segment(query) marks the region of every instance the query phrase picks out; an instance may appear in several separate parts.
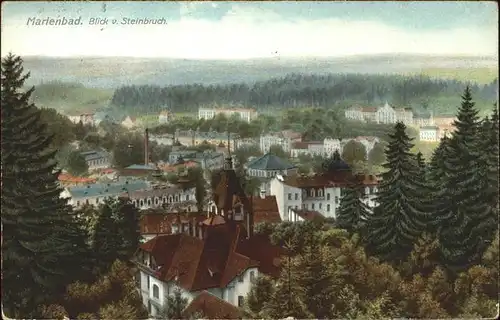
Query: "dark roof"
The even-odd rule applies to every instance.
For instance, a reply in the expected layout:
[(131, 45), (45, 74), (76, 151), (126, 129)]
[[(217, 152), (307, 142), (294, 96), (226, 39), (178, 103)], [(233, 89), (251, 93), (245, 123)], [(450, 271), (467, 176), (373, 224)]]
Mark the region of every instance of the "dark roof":
[(320, 212), (312, 210), (306, 210), (292, 209), (293, 211), (294, 212), (303, 219), (305, 220), (312, 221), (316, 219), (320, 219), (322, 220), (326, 218), (320, 213)]
[(189, 318), (197, 314), (197, 313), (201, 314), (203, 318), (210, 319), (241, 319), (243, 315), (239, 308), (211, 294), (206, 291), (202, 291), (199, 295), (194, 298), (191, 302), (184, 310), (182, 314), (184, 317)]
[(267, 153), (261, 157), (254, 160), (250, 162), (247, 166), (248, 168), (258, 170), (283, 170), (292, 169), (296, 167), (289, 162), (269, 153)]
[(267, 196), (264, 198), (256, 197), (252, 197), (252, 206), (254, 217), (254, 224), (266, 222), (273, 223), (279, 223), (282, 221), (280, 216), (276, 198), (275, 196)]
[(221, 225), (202, 227), (204, 235), (202, 239), (185, 234), (163, 235), (158, 236), (140, 245), (140, 249), (151, 254), (160, 268), (155, 272), (155, 277), (165, 282), (174, 280), (176, 277), (180, 286), (189, 291), (197, 291), (225, 287), (236, 277), (250, 267), (259, 267), (260, 271), (274, 277), (279, 277), (279, 258), (284, 252), (282, 248), (271, 244), (268, 238), (257, 235), (247, 239), (245, 229), (237, 224), (226, 223)]
[(221, 209), (227, 212), (233, 208), (235, 204), (240, 203), (248, 209), (250, 204), (238, 177), (237, 176), (231, 165), (231, 169), (224, 169), (221, 173), (220, 180), (218, 184), (213, 193), (213, 199), (216, 205), (219, 210)]
[(339, 152), (335, 152), (331, 158), (326, 159), (323, 163), (323, 167), (325, 171), (325, 172), (329, 172), (331, 173), (341, 171), (350, 171), (351, 169), (349, 165), (344, 161), (340, 158)]

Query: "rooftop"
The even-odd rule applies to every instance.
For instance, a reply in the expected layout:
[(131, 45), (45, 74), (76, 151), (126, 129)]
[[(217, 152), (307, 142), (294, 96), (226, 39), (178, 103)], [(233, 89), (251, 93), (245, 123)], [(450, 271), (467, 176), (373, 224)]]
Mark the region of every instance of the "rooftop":
[(166, 282), (176, 279), (180, 287), (190, 291), (198, 291), (216, 287), (226, 287), (230, 282), (247, 269), (253, 267), (259, 267), (260, 271), (275, 277), (279, 275), (280, 270), (276, 260), (284, 253), (280, 247), (272, 245), (267, 237), (257, 235), (247, 239), (245, 229), (238, 225), (230, 224), (218, 224), (204, 227), (204, 235), (202, 239), (185, 234), (163, 235), (158, 236), (142, 244), (136, 255), (140, 259), (141, 252), (149, 252), (154, 258), (157, 265), (161, 266), (157, 271), (155, 276), (159, 279)]
[(254, 160), (250, 162), (247, 166), (249, 169), (260, 170), (286, 170), (295, 168), (295, 166), (291, 164), (287, 161), (280, 158), (272, 154), (268, 153), (261, 157)]
[(153, 165), (135, 164), (130, 166), (129, 166), (124, 169), (133, 170), (156, 170), (156, 169)]
[(86, 162), (87, 161), (98, 159), (106, 158), (109, 156), (106, 152), (102, 151), (92, 150), (94, 151), (88, 151), (79, 153), (85, 158)]
[(319, 219), (323, 220), (325, 218), (320, 212), (312, 210), (290, 209), (294, 212), (300, 217), (305, 220), (307, 221), (311, 221)]
[(191, 318), (198, 313), (202, 314), (204, 318), (209, 319), (241, 319), (243, 315), (240, 309), (233, 305), (225, 301), (206, 291), (203, 291), (193, 299), (189, 305), (185, 308), (183, 312), (183, 316), (187, 318)]
[(69, 187), (67, 189), (71, 196), (71, 197), (76, 198), (92, 197), (103, 196), (115, 196), (120, 194), (126, 191), (131, 192), (150, 188), (150, 186), (147, 182), (143, 181), (126, 181), (125, 183), (91, 184), (84, 186)]

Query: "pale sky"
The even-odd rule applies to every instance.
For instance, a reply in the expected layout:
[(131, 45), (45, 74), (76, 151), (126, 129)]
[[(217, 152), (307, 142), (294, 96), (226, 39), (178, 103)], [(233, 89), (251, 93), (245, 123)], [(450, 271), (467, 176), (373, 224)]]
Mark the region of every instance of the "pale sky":
[[(369, 54), (405, 53), (414, 54), (498, 56), (498, 10), (495, 2), (285, 2), (267, 3), (237, 2), (84, 2), (16, 2), (2, 2), (1, 39), (1, 51), (2, 57), (9, 52), (23, 56), (36, 55), (68, 57), (73, 56), (110, 56), (155, 57), (194, 59), (238, 59), (280, 57), (333, 57)], [(165, 18), (169, 24), (156, 26), (122, 25), (92, 26), (87, 23), (90, 17), (114, 19), (131, 18)], [(64, 17), (76, 19), (80, 16), (84, 24), (80, 26), (27, 26), (28, 18)]]

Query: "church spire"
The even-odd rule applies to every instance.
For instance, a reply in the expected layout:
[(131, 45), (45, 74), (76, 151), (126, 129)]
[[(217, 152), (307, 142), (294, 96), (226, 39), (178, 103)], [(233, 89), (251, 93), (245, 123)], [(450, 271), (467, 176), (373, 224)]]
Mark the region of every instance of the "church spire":
[(231, 153), (230, 142), (230, 133), (228, 129), (227, 136), (227, 153), (228, 155), (225, 160), (224, 169), (227, 170), (233, 170), (233, 166)]

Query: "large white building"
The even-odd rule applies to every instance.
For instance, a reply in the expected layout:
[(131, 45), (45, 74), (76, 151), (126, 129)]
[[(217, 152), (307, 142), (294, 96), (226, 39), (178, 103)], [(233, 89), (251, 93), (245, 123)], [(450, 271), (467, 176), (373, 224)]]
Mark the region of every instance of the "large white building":
[(365, 196), (362, 200), (372, 209), (375, 205), (375, 197), (378, 182), (376, 177), (371, 175), (365, 176), (354, 176), (346, 163), (339, 159), (332, 161), (326, 173), (320, 175), (308, 176), (276, 176), (271, 182), (270, 193), (276, 197), (281, 218), (286, 222), (289, 218), (289, 211), (293, 209), (317, 211), (326, 218), (336, 218), (336, 213), (340, 205), (340, 201), (344, 193), (345, 188), (355, 179), (363, 179), (362, 182), (365, 186)]
[(257, 110), (250, 108), (199, 108), (198, 118), (201, 119), (209, 120), (220, 114), (224, 115), (228, 118), (232, 117), (233, 115), (237, 115), (242, 121), (250, 122), (258, 116)]
[(145, 181), (140, 180), (132, 181), (134, 180), (115, 183), (100, 183), (69, 187), (65, 188), (61, 194), (61, 197), (68, 198), (68, 204), (76, 208), (80, 208), (86, 205), (100, 205), (108, 198), (129, 197), (133, 205), (142, 210), (143, 209), (162, 207), (163, 205), (170, 206), (182, 203), (190, 204), (189, 208), (192, 212), (196, 206), (195, 197), (195, 188), (185, 189), (171, 186), (169, 187), (156, 187)]
[(289, 130), (285, 130), (285, 131), (267, 134), (260, 137), (260, 149), (262, 153), (268, 153), (271, 147), (275, 145), (279, 146), (287, 153), (291, 153), (293, 143), (301, 141), (302, 138), (300, 133), (294, 132)]
[(178, 290), (190, 303), (201, 294), (209, 294), (235, 306), (243, 307), (245, 298), (250, 291), (255, 279), (262, 273), (278, 278), (280, 271), (280, 258), (283, 253), (281, 248), (270, 243), (266, 236), (253, 234), (253, 214), (250, 199), (246, 196), (232, 167), (231, 159), (227, 159), (219, 184), (213, 192), (213, 200), (208, 204), (209, 211), (206, 220), (198, 224), (195, 217), (192, 222), (179, 220), (179, 224), (172, 230), (175, 234), (158, 236), (140, 245), (134, 260), (140, 271), (138, 279), (142, 299), (151, 316), (155, 317), (164, 309), (168, 297)]
[(170, 115), (168, 111), (162, 111), (159, 115), (158, 120), (159, 124), (165, 124), (169, 122), (170, 116)]
[(383, 106), (379, 108), (371, 107), (352, 107), (345, 111), (345, 117), (348, 119), (366, 122), (372, 122), (384, 124), (394, 124), (397, 122), (402, 122), (406, 125), (413, 125), (413, 111), (408, 108), (399, 108), (395, 109), (386, 102)]
[(110, 167), (111, 165), (111, 155), (107, 152), (103, 150), (91, 150), (93, 151), (89, 151), (81, 152), (82, 157), (84, 158), (87, 164), (89, 172), (90, 171), (94, 171), (100, 169), (105, 169)]
[(420, 127), (419, 138), (420, 141), (435, 142), (439, 140), (439, 127), (435, 126), (423, 126), (425, 127)]
[(356, 141), (360, 143), (365, 147), (367, 155), (373, 148), (375, 144), (379, 142), (379, 139), (376, 137), (364, 136), (358, 136), (360, 137), (341, 139), (325, 138), (323, 142), (296, 142), (292, 144), (292, 148), (290, 153), (292, 158), (296, 158), (300, 155), (305, 155), (316, 156), (329, 157), (333, 155), (337, 151), (342, 154), (344, 147), (348, 142), (352, 140)]

